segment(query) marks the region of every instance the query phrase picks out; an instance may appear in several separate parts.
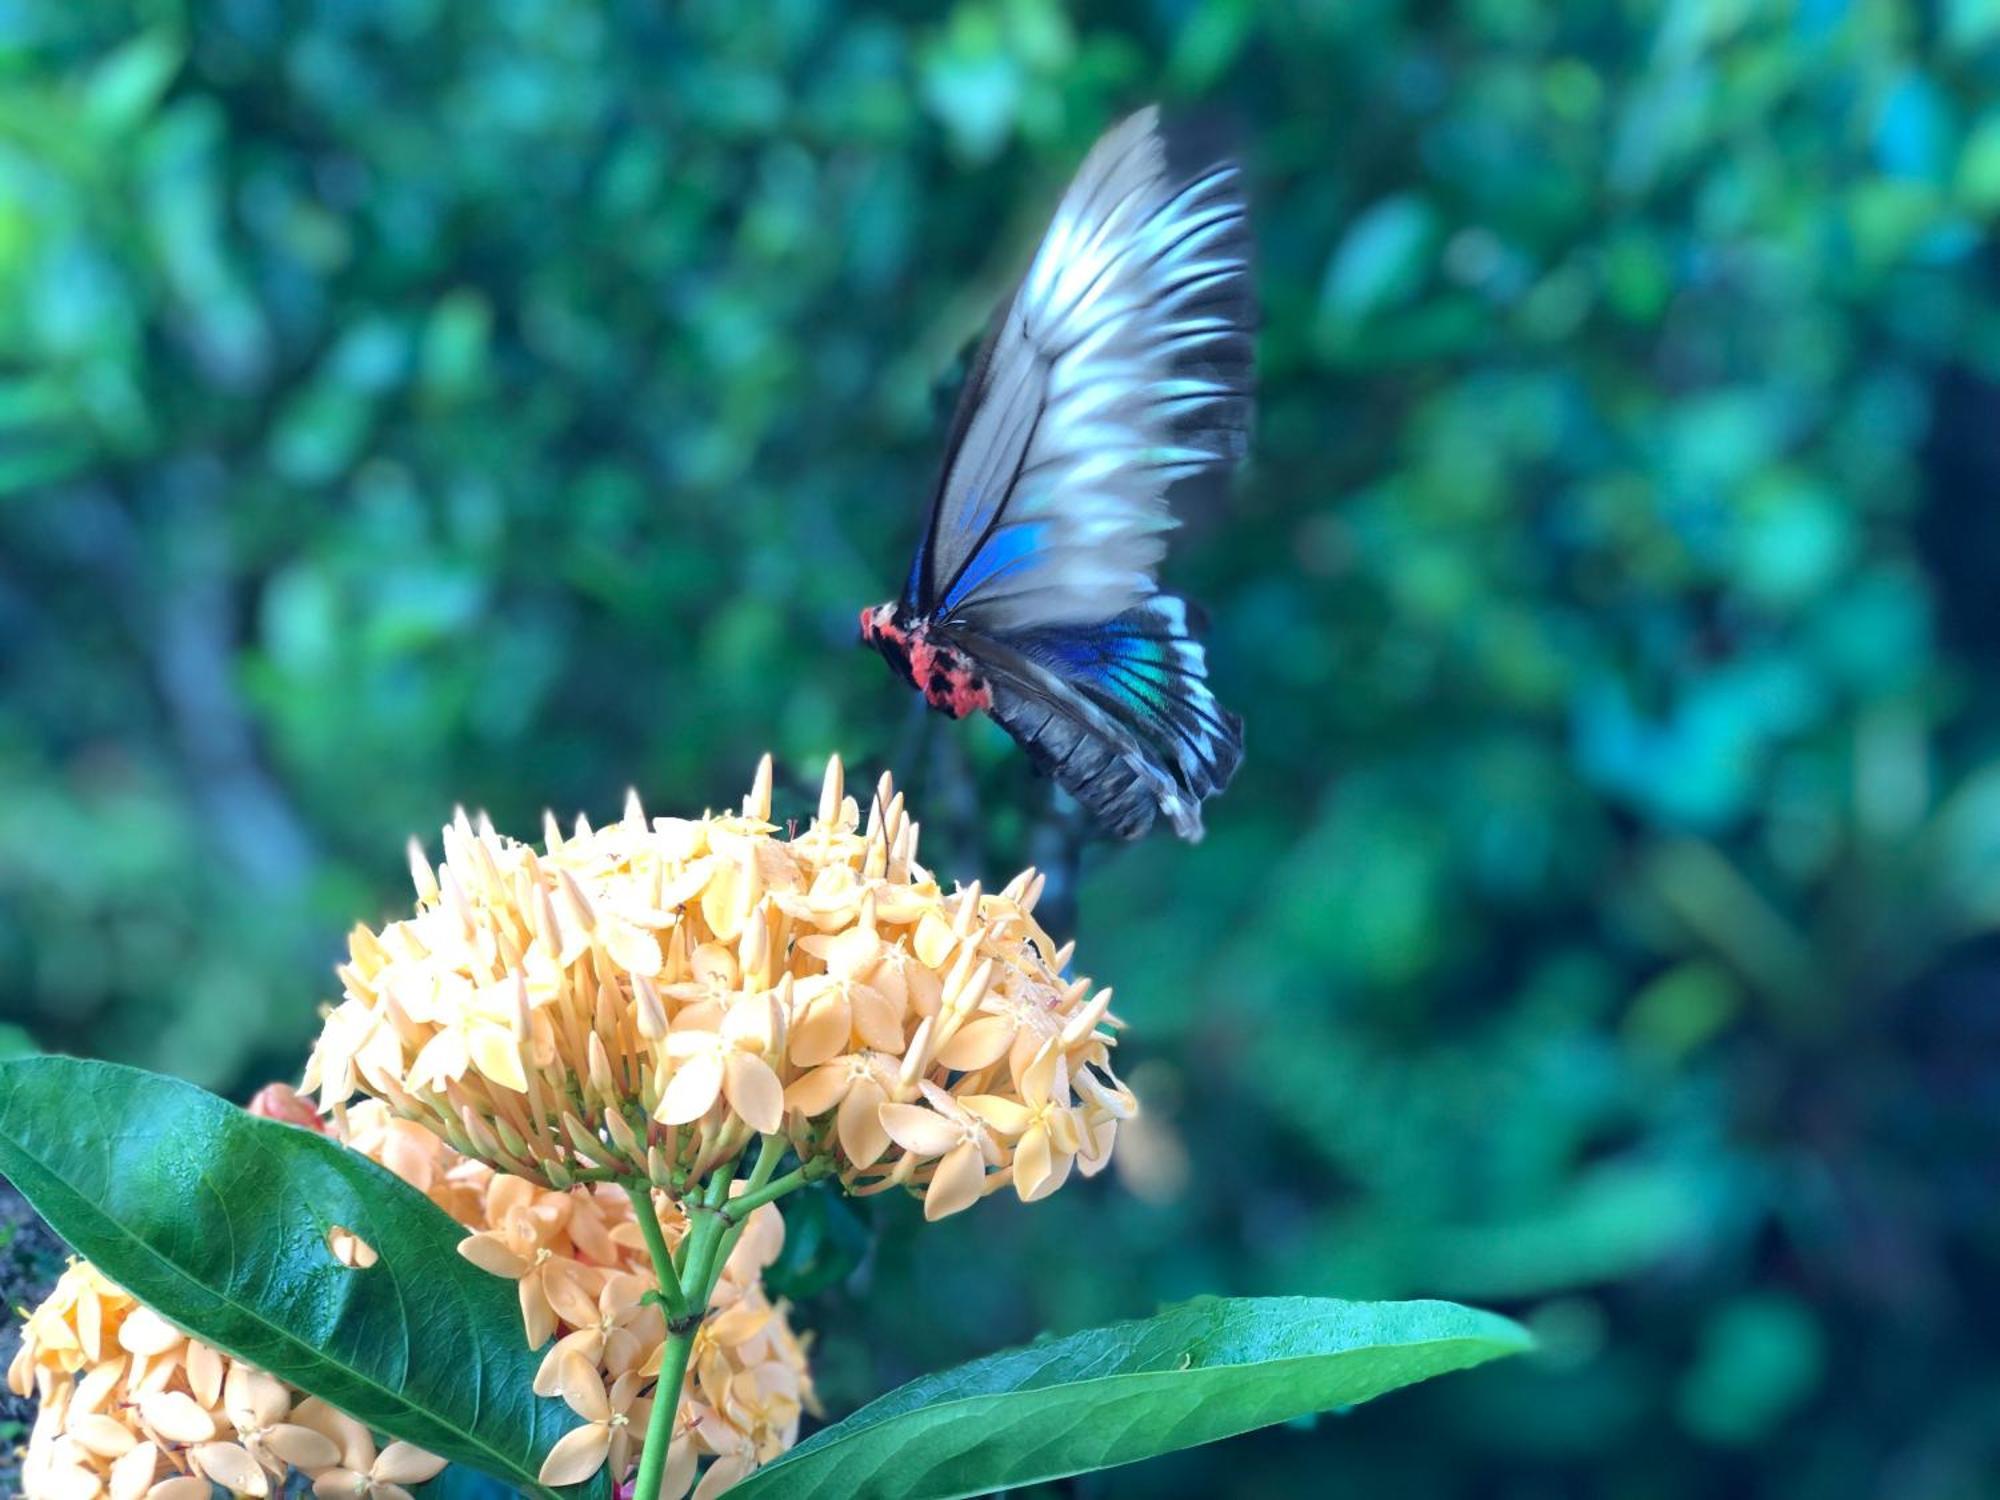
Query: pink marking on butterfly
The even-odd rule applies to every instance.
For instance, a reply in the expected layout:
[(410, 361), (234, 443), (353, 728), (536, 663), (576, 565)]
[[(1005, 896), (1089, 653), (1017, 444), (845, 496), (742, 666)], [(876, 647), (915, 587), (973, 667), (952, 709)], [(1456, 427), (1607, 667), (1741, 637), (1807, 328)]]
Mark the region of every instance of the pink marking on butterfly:
[(860, 611), (861, 640), (881, 653), (919, 689), (929, 705), (955, 719), (992, 707), (992, 691), (967, 653), (948, 642), (930, 640), (928, 621), (904, 622), (894, 604), (884, 604)]

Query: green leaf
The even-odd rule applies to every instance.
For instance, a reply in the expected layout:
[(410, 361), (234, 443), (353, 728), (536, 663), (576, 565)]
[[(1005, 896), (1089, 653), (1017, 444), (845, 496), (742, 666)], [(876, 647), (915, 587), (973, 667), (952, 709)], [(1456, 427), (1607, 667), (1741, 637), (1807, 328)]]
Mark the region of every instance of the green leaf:
[(909, 1383), (816, 1435), (730, 1491), (733, 1500), (780, 1500), (829, 1495), (871, 1500), (947, 1500), (1128, 1463), (1365, 1400), (1402, 1386), (1524, 1350), (1532, 1343), (1525, 1331), (1502, 1317), (1442, 1302), (1359, 1303), (1314, 1298), (1204, 1299), (1153, 1316), (995, 1354)]
[(158, 31), (142, 34), (123, 45), (98, 64), (88, 80), (84, 100), (83, 119), (107, 135), (126, 132), (151, 114), (167, 91), (184, 60), (184, 46), (173, 36)]
[[(543, 1454), (577, 1420), (560, 1401), (538, 1399), (530, 1388), (539, 1357), (524, 1346), (514, 1288), (464, 1261), (454, 1249), (465, 1230), (393, 1174), (315, 1132), (252, 1116), (193, 1085), (127, 1067), (62, 1057), (0, 1062), (0, 1170), (64, 1239), (140, 1300), (197, 1336), (353, 1414), (371, 1427), (502, 1479), (521, 1492), (536, 1497), (602, 1495), (602, 1481), (557, 1492), (535, 1482)], [(344, 1268), (325, 1247), (336, 1225), (360, 1235), (381, 1257), (366, 1270)]]
[(459, 1465), (449, 1465), (433, 1479), (413, 1489), (414, 1500), (513, 1500), (514, 1492), (510, 1487), (491, 1477)]
[(1405, 299), (1416, 291), (1425, 274), (1430, 247), (1437, 234), (1437, 214), (1426, 202), (1412, 195), (1401, 194), (1372, 205), (1354, 220), (1328, 266), (1322, 291), (1323, 310), (1343, 321), (1358, 322), (1384, 307)]

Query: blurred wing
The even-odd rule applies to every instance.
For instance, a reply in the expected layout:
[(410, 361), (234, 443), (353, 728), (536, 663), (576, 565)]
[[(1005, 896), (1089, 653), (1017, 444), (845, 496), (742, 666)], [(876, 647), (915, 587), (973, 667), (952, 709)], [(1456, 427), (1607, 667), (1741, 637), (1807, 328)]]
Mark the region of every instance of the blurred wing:
[(1204, 650), (1190, 635), (1183, 600), (1157, 595), (1102, 625), (1018, 632), (998, 641), (960, 639), (985, 671), (993, 693), (992, 712), (1041, 769), (1077, 798), (1109, 833), (1130, 838), (1145, 832), (1158, 812), (1164, 812), (1182, 837), (1201, 837), (1200, 803), (1224, 787), (1242, 757), (1241, 721), (1220, 707), (1207, 685)]
[(1250, 401), (1251, 317), (1245, 206), (1235, 163), (1210, 159), (1186, 171), (1150, 108), (1114, 127), (1092, 150), (1066, 194), (1029, 271), (988, 338), (955, 418), (942, 478), (904, 597), (911, 612), (986, 633), (1108, 621), (1151, 596), (1171, 517), (1168, 486), (1233, 461), (1245, 448)]

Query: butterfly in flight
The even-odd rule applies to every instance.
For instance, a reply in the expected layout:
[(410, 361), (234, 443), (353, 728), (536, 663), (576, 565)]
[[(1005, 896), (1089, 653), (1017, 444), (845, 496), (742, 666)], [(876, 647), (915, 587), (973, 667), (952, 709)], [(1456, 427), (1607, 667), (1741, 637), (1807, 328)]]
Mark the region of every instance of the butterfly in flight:
[(1163, 814), (1183, 838), (1201, 837), (1201, 802), (1224, 788), (1242, 756), (1241, 721), (1216, 702), (1184, 600), (1157, 590), (1156, 574), (1174, 518), (1168, 495), (1186, 481), (1223, 475), (1246, 448), (1251, 406), (1252, 315), (1246, 210), (1238, 166), (1163, 128), (1150, 107), (1109, 130), (1083, 162), (1018, 288), (1000, 308), (975, 360), (951, 425), (940, 477), (901, 598), (861, 611), (861, 635), (936, 709), (956, 718), (983, 709), (1110, 835), (1138, 838)]

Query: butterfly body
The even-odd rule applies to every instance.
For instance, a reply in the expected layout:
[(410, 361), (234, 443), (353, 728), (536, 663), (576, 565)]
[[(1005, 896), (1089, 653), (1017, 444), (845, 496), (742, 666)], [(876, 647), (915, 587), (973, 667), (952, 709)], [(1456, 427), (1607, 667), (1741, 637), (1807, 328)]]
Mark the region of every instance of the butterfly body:
[(1174, 519), (1168, 492), (1226, 470), (1248, 445), (1251, 318), (1244, 205), (1236, 165), (1209, 155), (1192, 158), (1148, 109), (1108, 131), (1079, 169), (1026, 275), (996, 318), (965, 385), (926, 525), (900, 599), (861, 612), (861, 637), (936, 709), (956, 719), (984, 710), (1112, 836), (1137, 837), (1163, 815), (1184, 838), (1201, 836), (1201, 802), (1223, 788), (1241, 758), (1241, 723), (1215, 701), (1184, 601), (1158, 591), (1156, 575)]
[(878, 650), (904, 678), (919, 690), (930, 706), (956, 720), (993, 706), (992, 689), (982, 676), (973, 657), (934, 629), (929, 619), (908, 617), (899, 604), (887, 603), (861, 611), (860, 628), (863, 641)]

